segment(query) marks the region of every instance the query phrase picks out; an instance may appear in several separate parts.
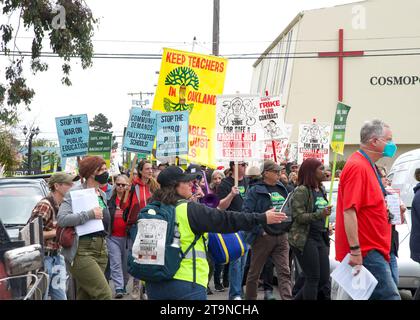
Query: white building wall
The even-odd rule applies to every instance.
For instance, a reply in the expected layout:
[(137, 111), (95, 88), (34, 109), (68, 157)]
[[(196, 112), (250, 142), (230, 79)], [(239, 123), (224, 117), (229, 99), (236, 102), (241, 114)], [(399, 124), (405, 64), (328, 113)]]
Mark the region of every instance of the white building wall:
[[(292, 28), (294, 43), (290, 51), (298, 53), (307, 52), (312, 58), (290, 59), (291, 68), (287, 67), (286, 80), (283, 89), (283, 100), (286, 105), (286, 122), (295, 124), (291, 139), (296, 141), (298, 133), (297, 124), (303, 121), (311, 121), (315, 118), (320, 122), (333, 122), (338, 96), (338, 58), (318, 58), (316, 54), (309, 54), (325, 51), (338, 51), (338, 29), (344, 28), (344, 51), (366, 50), (366, 54), (387, 54), (420, 52), (420, 50), (396, 51), (401, 48), (420, 48), (420, 0), (369, 0), (361, 2), (305, 12), (300, 21)], [(395, 140), (402, 150), (420, 144), (420, 130), (417, 129), (420, 116), (420, 82), (415, 85), (373, 86), (370, 78), (377, 76), (385, 77), (394, 76), (420, 76), (420, 55), (386, 57), (356, 57), (344, 58), (344, 102), (352, 107), (348, 120), (348, 129), (346, 135), (346, 142), (349, 146), (349, 151), (354, 149), (359, 142), (360, 127), (365, 120), (379, 118), (390, 124), (393, 130)], [(256, 91), (253, 83), (253, 92), (264, 93), (261, 83), (268, 79), (267, 87), (275, 87), (274, 94), (281, 93), (281, 81), (284, 71), (280, 65), (276, 75), (272, 75), (264, 66), (259, 74), (259, 85)]]

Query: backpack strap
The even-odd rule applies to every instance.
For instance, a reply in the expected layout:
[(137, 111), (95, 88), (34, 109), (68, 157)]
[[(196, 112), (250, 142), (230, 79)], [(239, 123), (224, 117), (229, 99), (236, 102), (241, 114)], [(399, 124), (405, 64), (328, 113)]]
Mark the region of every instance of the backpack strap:
[(195, 235), (193, 242), (192, 242), (184, 253), (181, 252), (181, 256), (183, 260), (191, 249), (192, 250), (193, 262), (193, 282), (196, 283), (196, 254), (195, 249), (194, 247), (197, 242), (202, 236), (203, 235)]

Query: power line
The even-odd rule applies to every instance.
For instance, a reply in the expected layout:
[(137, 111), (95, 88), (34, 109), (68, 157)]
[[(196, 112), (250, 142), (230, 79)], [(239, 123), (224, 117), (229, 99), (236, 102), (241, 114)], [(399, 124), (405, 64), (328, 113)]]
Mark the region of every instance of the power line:
[[(190, 45), (193, 43), (190, 41), (177, 41), (155, 40), (134, 40), (112, 39), (92, 39), (93, 42), (125, 43), (157, 44), (177, 44)], [(420, 38), (420, 35), (415, 35), (411, 36), (403, 36), (377, 37), (355, 38), (344, 38), (345, 41), (362, 41), (379, 40), (412, 39), (416, 39)], [(324, 42), (337, 41), (337, 39), (284, 39), (278, 42)], [(233, 44), (248, 43), (252, 44), (255, 43), (272, 43), (274, 40), (244, 40), (242, 41), (220, 41), (219, 44)], [(202, 42), (196, 42), (196, 44), (208, 45), (216, 42), (210, 41), (204, 41)], [(23, 36), (14, 38), (21, 39), (33, 39), (33, 37), (28, 37)]]
[[(220, 56), (234, 60), (245, 60), (268, 59), (309, 59), (318, 58), (318, 52), (298, 52), (290, 54), (282, 54), (274, 53), (258, 54), (252, 53), (230, 54), (222, 55)], [(160, 54), (123, 54), (101, 53), (93, 54), (92, 59), (114, 59), (137, 60), (160, 60), (163, 56)], [(420, 55), (420, 51), (418, 52), (407, 53), (371, 54), (367, 54), (362, 57), (384, 57), (407, 56), (416, 56)], [(389, 50), (385, 49), (376, 49), (364, 50), (365, 52), (398, 51), (420, 50), (419, 48), (403, 48), (399, 49), (393, 49)], [(46, 53), (41, 53), (41, 57), (48, 58), (60, 58), (57, 54), (50, 52)], [(15, 54), (17, 53), (23, 56), (31, 56), (31, 53), (26, 51), (18, 52), (11, 52)], [(329, 58), (339, 57), (338, 53), (336, 56), (332, 56)], [(6, 55), (3, 51), (0, 55)], [(77, 59), (77, 56), (73, 57)]]

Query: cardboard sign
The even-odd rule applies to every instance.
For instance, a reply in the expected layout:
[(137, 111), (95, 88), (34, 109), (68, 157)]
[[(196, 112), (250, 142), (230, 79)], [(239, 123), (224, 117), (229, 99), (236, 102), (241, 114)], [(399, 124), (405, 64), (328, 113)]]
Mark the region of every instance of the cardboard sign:
[(164, 113), (157, 114), (157, 125), (156, 148), (156, 158), (182, 155), (188, 155), (188, 127), (189, 113), (185, 110), (184, 112)]
[(351, 108), (351, 107), (340, 102), (339, 102), (337, 106), (334, 123), (334, 129), (332, 137), (331, 147), (334, 152), (343, 155), (344, 153), (345, 137), (345, 133), (348, 114)]
[(330, 141), (331, 125), (323, 123), (301, 123), (299, 126), (298, 151), (298, 164), (300, 164), (305, 160), (309, 158), (315, 158), (321, 161), (324, 165), (329, 165), (329, 153)]
[[(289, 145), (289, 141), (291, 134), (293, 126), (292, 124), (285, 124), (285, 138), (273, 140), (274, 142), (276, 154), (277, 162), (287, 161), (287, 149)], [(274, 156), (273, 147), (273, 141), (266, 141), (264, 140), (260, 142), (263, 146), (262, 155), (263, 160), (275, 160)]]
[(258, 121), (258, 105), (259, 97), (250, 95), (232, 95), (230, 96), (218, 96), (216, 110), (216, 160), (222, 161), (227, 159), (231, 161), (247, 161), (260, 158), (259, 147), (259, 141), (263, 139), (260, 125)]
[(290, 135), (288, 135), (287, 128), (284, 122), (284, 112), (280, 102), (280, 97), (261, 97), (258, 103), (258, 119), (263, 130), (264, 134), (263, 138), (266, 140), (272, 140), (289, 139)]
[(228, 60), (220, 57), (205, 55), (172, 49), (164, 48), (158, 84), (152, 110), (167, 112), (189, 111), (189, 148), (188, 158), (189, 162), (216, 167), (214, 156), (215, 123), (216, 103), (216, 95), (222, 94), (224, 85)]
[(112, 144), (112, 133), (94, 131), (90, 131), (89, 142), (88, 155), (101, 156), (105, 161), (108, 169), (110, 167), (111, 152)]
[(127, 127), (124, 138), (123, 150), (136, 153), (151, 154), (152, 151), (157, 129), (156, 118), (157, 113), (156, 111), (141, 109), (143, 108), (131, 108)]
[(87, 155), (88, 151), (89, 129), (88, 116), (85, 114), (71, 116), (61, 117), (56, 118), (56, 124), (58, 136), (60, 147), (60, 151), (62, 158)]

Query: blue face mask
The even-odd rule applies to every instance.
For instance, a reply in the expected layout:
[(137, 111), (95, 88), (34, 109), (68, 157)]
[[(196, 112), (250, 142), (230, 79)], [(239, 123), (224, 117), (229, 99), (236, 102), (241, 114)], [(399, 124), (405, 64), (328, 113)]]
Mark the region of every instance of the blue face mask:
[(388, 141), (386, 144), (382, 154), (385, 157), (393, 158), (394, 157), (397, 150), (398, 149), (396, 145), (393, 141)]

